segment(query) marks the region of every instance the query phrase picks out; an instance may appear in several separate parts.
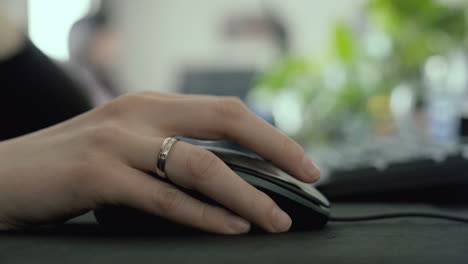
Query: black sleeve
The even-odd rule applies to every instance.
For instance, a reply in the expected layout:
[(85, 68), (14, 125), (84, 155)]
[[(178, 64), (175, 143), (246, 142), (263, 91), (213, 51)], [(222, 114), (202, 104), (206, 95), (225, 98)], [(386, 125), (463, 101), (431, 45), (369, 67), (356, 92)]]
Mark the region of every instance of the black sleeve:
[(0, 61), (0, 141), (6, 139), (15, 137), (41, 129), (71, 118), (90, 109), (91, 105), (83, 90), (75, 83), (52, 61), (40, 51), (29, 41), (17, 54), (4, 61)]

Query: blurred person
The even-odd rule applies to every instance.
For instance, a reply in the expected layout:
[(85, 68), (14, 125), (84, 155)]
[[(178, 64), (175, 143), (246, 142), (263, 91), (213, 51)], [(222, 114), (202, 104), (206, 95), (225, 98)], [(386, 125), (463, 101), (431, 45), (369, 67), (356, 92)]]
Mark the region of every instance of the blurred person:
[(90, 99), (93, 106), (97, 106), (107, 102), (116, 97), (119, 93), (111, 76), (111, 70), (119, 53), (119, 44), (118, 39), (114, 30), (109, 22), (108, 16), (102, 11), (95, 14), (87, 16), (75, 22), (70, 31), (68, 41), (69, 53), (70, 57), (68, 62), (64, 64), (73, 79), (74, 78), (84, 88)]
[[(210, 232), (225, 234), (237, 234), (249, 232), (251, 222), (270, 232), (285, 232), (291, 227), (291, 219), (271, 198), (244, 181), (211, 152), (185, 142), (175, 142), (167, 159), (165, 172), (171, 180), (178, 185), (201, 192), (233, 211), (236, 215), (223, 208), (207, 204), (152, 176), (148, 172), (158, 173), (155, 168), (158, 154), (165, 138), (177, 135), (203, 139), (218, 139), (227, 138), (244, 145), (304, 182), (315, 182), (321, 173), (298, 144), (252, 113), (237, 98), (167, 94), (153, 92), (144, 92), (122, 96), (92, 110), (81, 89), (17, 30), (0, 12), (0, 76), (1, 90), (0, 119), (2, 126), (0, 132), (0, 170), (0, 230), (10, 230), (60, 222), (106, 205), (123, 205), (133, 207), (187, 225)], [(220, 184), (227, 185), (230, 189), (219, 189)]]

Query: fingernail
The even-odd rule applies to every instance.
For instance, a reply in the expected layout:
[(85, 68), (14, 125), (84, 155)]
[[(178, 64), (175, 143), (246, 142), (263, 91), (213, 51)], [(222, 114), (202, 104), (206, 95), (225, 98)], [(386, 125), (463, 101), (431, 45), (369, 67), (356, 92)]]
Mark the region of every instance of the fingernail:
[(304, 155), (302, 162), (302, 166), (305, 173), (305, 176), (309, 179), (313, 180), (319, 178), (320, 174), (320, 170), (318, 166), (309, 158), (308, 159), (307, 155)]
[(236, 216), (232, 216), (229, 221), (229, 226), (234, 233), (247, 233), (250, 229), (250, 223), (245, 220), (241, 218)]
[(288, 230), (289, 230), (290, 226), (291, 226), (292, 222), (291, 218), (282, 210), (278, 208), (274, 208), (272, 212), (272, 220), (273, 226), (276, 232), (284, 232)]

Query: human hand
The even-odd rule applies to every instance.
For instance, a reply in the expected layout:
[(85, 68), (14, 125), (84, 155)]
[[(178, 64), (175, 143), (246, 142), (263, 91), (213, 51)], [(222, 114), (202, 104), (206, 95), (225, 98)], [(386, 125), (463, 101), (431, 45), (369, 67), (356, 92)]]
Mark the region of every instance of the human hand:
[(288, 230), (291, 224), (291, 218), (279, 208), (271, 198), (244, 181), (211, 152), (184, 142), (175, 142), (167, 159), (165, 171), (172, 182), (183, 187), (198, 191), (210, 197), (239, 215), (235, 215), (227, 210), (197, 200), (175, 187), (149, 175), (148, 172), (155, 172), (157, 155), (164, 138), (171, 136), (183, 136), (201, 139), (229, 139), (246, 147), (274, 163), (302, 181), (312, 182), (317, 180), (320, 173), (318, 168), (307, 156), (298, 144), (255, 115), (237, 98), (187, 95), (165, 94), (153, 92), (141, 92), (120, 97), (105, 105), (64, 122), (37, 132), (0, 143), (0, 230), (16, 229), (34, 225), (59, 222), (106, 205), (124, 205), (140, 209), (205, 231), (224, 234), (248, 233), (251, 222), (270, 232), (283, 232)]

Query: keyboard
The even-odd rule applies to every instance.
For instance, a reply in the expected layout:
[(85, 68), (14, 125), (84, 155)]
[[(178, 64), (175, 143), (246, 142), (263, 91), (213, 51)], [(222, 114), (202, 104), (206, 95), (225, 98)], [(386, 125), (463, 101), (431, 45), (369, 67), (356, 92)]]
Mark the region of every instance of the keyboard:
[(316, 158), (323, 172), (323, 179), (315, 186), (331, 200), (347, 200), (423, 201), (449, 201), (458, 200), (467, 202), (468, 198), (468, 145), (463, 145), (446, 147), (428, 144), (416, 144), (412, 142), (401, 143), (395, 141), (391, 144), (385, 144), (377, 146), (340, 147), (323, 152)]

